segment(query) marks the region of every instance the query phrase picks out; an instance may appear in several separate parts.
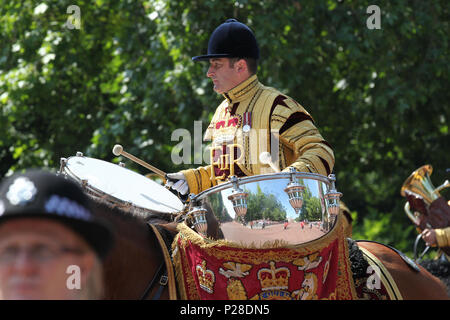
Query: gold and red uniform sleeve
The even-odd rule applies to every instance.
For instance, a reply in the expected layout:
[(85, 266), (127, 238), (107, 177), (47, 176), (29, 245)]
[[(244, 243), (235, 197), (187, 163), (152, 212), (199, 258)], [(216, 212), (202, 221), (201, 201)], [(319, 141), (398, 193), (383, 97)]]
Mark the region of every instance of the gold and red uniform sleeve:
[(334, 165), (334, 154), (332, 148), (324, 139), (317, 128), (315, 127), (313, 119), (307, 111), (303, 107), (293, 100), (281, 95), (275, 99), (276, 106), (271, 117), (271, 128), (279, 131), (280, 141), (282, 147), (282, 151), (280, 155), (280, 168), (285, 168), (289, 166), (296, 168), (297, 171), (304, 172), (318, 173), (327, 176), (331, 173)]

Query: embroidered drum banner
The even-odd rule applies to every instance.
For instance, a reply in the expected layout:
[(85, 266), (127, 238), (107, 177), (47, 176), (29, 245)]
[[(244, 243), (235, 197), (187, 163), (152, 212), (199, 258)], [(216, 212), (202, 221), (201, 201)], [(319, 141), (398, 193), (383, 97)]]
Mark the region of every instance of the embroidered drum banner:
[(177, 280), (182, 299), (223, 300), (244, 300), (248, 299), (259, 300), (299, 300), (322, 299), (357, 299), (350, 268), (347, 243), (342, 231), (342, 223), (337, 223), (334, 230), (322, 238), (307, 244), (296, 246), (282, 246), (270, 248), (253, 248), (245, 247), (223, 240), (216, 241), (203, 238), (183, 223), (179, 227), (179, 233), (173, 243), (173, 255), (177, 276)]

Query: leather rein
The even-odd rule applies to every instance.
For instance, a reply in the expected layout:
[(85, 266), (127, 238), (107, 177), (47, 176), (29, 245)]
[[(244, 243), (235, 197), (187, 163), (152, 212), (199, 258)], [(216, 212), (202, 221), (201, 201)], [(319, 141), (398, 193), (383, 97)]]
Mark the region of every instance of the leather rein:
[(159, 276), (160, 276), (159, 281), (159, 287), (157, 291), (150, 300), (159, 300), (164, 289), (167, 284), (168, 281), (167, 274), (164, 260), (158, 268), (156, 272), (146, 288), (140, 299), (141, 300), (145, 300), (149, 294)]
[[(156, 283), (160, 284), (156, 292), (152, 297), (151, 300), (159, 300), (166, 286), (169, 284), (169, 291), (171, 299), (176, 299), (176, 294), (173, 283), (169, 283), (171, 279), (170, 277), (174, 278), (172, 265), (170, 261), (170, 256), (167, 248), (169, 244), (165, 242), (160, 233), (154, 225), (148, 223), (149, 228), (153, 231), (161, 247), (163, 254), (164, 259), (163, 260), (147, 286), (140, 299), (145, 301)], [(160, 280), (157, 282), (158, 278)]]

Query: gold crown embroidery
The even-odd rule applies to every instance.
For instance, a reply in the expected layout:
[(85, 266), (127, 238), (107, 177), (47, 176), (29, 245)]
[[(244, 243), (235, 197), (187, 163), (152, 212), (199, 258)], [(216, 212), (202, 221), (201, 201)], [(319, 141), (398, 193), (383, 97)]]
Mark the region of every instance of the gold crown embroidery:
[(206, 262), (204, 259), (201, 264), (196, 266), (196, 271), (199, 282), (200, 288), (207, 292), (211, 294), (214, 292), (215, 277), (214, 272), (206, 268)]
[(290, 276), (290, 270), (286, 267), (275, 268), (275, 262), (270, 260), (270, 268), (263, 268), (258, 271), (257, 276), (259, 280), (261, 285), (262, 291), (271, 290), (284, 290), (288, 289), (288, 285)]

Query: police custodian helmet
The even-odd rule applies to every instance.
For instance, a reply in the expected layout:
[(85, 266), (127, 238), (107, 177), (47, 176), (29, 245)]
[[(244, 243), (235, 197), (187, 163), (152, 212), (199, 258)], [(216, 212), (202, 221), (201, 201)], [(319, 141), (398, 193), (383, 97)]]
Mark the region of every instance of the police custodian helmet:
[(254, 34), (249, 27), (235, 19), (228, 19), (214, 30), (209, 40), (207, 54), (193, 57), (192, 61), (201, 61), (208, 60), (212, 58), (248, 58), (259, 59), (259, 48)]
[(49, 219), (60, 222), (83, 238), (102, 259), (106, 257), (115, 241), (111, 226), (108, 222), (98, 218), (92, 214), (91, 200), (86, 196), (78, 184), (61, 176), (41, 170), (33, 169), (23, 173), (17, 173), (10, 177), (3, 180), (0, 185), (0, 224), (12, 219), (29, 218)]

